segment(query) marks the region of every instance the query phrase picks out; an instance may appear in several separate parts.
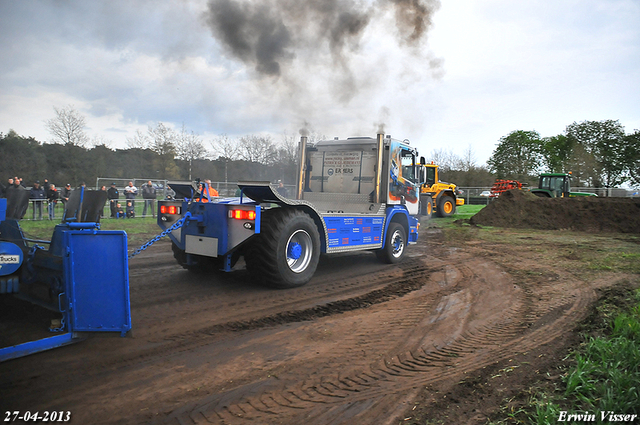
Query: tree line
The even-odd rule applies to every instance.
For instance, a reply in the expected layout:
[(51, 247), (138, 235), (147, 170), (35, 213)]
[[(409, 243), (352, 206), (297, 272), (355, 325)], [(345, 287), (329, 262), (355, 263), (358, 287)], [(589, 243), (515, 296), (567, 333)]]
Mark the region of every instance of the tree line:
[(269, 145), (274, 151), (267, 156), (250, 160), (243, 157), (241, 153), (230, 152), (225, 156), (216, 155), (210, 151), (199, 151), (197, 155), (189, 156), (178, 156), (172, 147), (165, 145), (160, 151), (150, 147), (133, 147), (125, 149), (112, 149), (106, 145), (87, 147), (71, 144), (43, 143), (31, 137), (20, 136), (11, 129), (7, 134), (0, 133), (0, 183), (6, 185), (7, 179), (16, 176), (21, 177), (28, 187), (38, 180), (42, 181), (46, 178), (57, 186), (63, 186), (68, 183), (75, 187), (84, 182), (91, 188), (99, 177), (120, 178), (126, 179), (139, 178), (158, 180), (190, 180), (197, 178), (208, 178), (214, 181), (265, 180), (273, 181), (280, 180), (290, 184), (294, 182), (296, 173), (295, 156), (285, 154), (280, 147), (268, 138), (258, 138), (254, 141)]
[[(280, 180), (290, 185), (296, 180), (298, 136), (285, 134), (277, 141), (270, 136), (250, 135), (236, 138), (220, 135), (208, 141), (183, 126), (176, 130), (161, 122), (147, 128), (146, 132), (138, 131), (127, 140), (127, 149), (111, 149), (108, 140), (99, 137), (92, 140), (86, 135), (84, 118), (72, 106), (54, 109), (56, 115), (45, 123), (52, 137), (47, 143), (20, 135), (11, 129), (7, 134), (0, 133), (0, 183), (5, 184), (8, 178), (18, 176), (28, 185), (46, 178), (60, 187), (68, 183), (75, 187), (84, 181), (90, 186), (100, 177), (131, 179), (178, 180), (209, 179), (213, 181), (266, 180), (274, 182)], [(575, 122), (567, 127), (564, 134), (543, 138), (535, 131), (514, 131), (501, 138), (486, 165), (478, 165), (471, 143), (461, 155), (440, 148), (432, 151), (426, 159), (440, 165), (440, 180), (456, 183), (459, 187), (490, 187), (496, 179), (515, 179), (535, 185), (539, 172), (573, 172), (575, 186), (614, 187), (624, 184), (640, 185), (640, 130), (627, 135), (618, 120)], [(309, 136), (310, 143), (327, 138), (313, 132)]]
[(627, 184), (634, 186), (640, 185), (640, 129), (626, 135), (623, 125), (617, 120), (605, 120), (603, 121), (585, 121), (580, 123), (574, 122), (566, 127), (564, 134), (548, 137), (541, 137), (537, 131), (514, 131), (501, 138), (488, 162), (489, 170), (499, 178), (517, 179), (523, 182), (534, 183), (539, 172), (572, 172), (574, 186), (582, 186), (600, 188), (612, 188)]
[(265, 180), (291, 183), (295, 181), (297, 139), (284, 133), (281, 141), (275, 141), (271, 136), (249, 135), (234, 140), (223, 134), (206, 142), (198, 135), (184, 127), (176, 130), (161, 122), (149, 127), (146, 132), (139, 131), (127, 141), (127, 149), (113, 149), (109, 147), (109, 141), (101, 137), (91, 140), (85, 132), (85, 118), (71, 106), (63, 108), (54, 108), (55, 117), (44, 123), (52, 137), (48, 143), (20, 135), (10, 129), (7, 134), (0, 133), (0, 170), (2, 174), (0, 184), (6, 184), (8, 178), (16, 176), (21, 177), (26, 185), (46, 178), (60, 187), (68, 183), (75, 187), (85, 181), (90, 187), (99, 177), (120, 178), (140, 178), (162, 180), (191, 180), (198, 178), (216, 181)]

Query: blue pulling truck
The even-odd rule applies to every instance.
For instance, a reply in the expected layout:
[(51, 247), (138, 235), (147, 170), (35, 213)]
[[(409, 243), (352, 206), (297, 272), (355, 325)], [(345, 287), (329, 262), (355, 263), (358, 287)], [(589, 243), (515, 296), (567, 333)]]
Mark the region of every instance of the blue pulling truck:
[(304, 135), (300, 141), (297, 187), (295, 199), (284, 198), (267, 182), (239, 182), (240, 196), (231, 198), (209, 196), (206, 183), (201, 191), (196, 184), (169, 183), (176, 193), (176, 199), (159, 201), (158, 225), (171, 237), (174, 255), (179, 264), (190, 270), (207, 269), (231, 270), (240, 256), (244, 256), (247, 269), (262, 283), (277, 288), (290, 288), (306, 284), (315, 273), (320, 253), (328, 254), (353, 251), (372, 250), (383, 262), (394, 263), (403, 260), (407, 245), (417, 243), (419, 222), (415, 216), (419, 210), (419, 198), (417, 150), (404, 141), (379, 134), (375, 138), (361, 137), (309, 143)]

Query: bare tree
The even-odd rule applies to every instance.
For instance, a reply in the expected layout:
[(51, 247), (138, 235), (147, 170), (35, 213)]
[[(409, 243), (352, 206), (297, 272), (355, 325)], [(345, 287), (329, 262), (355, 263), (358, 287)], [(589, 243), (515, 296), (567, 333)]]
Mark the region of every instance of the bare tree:
[(294, 135), (290, 135), (285, 132), (283, 135), (282, 141), (278, 145), (278, 159), (281, 161), (289, 161), (296, 162), (298, 158), (298, 154), (299, 138)]
[(439, 167), (442, 172), (446, 172), (456, 168), (457, 163), (461, 161), (455, 154), (450, 151), (440, 148), (442, 149), (433, 150), (430, 155), (429, 160), (440, 166)]
[(131, 149), (146, 149), (150, 144), (148, 135), (144, 134), (140, 130), (136, 130), (136, 131), (133, 137), (126, 137), (126, 143), (127, 147)]
[(455, 169), (462, 171), (468, 172), (474, 170), (476, 167), (476, 159), (475, 154), (471, 145), (468, 145), (467, 150), (466, 148), (461, 157), (457, 157), (456, 160)]
[(224, 161), (224, 175), (225, 187), (228, 181), (228, 169), (229, 161), (233, 161), (239, 159), (240, 150), (240, 146), (238, 141), (229, 138), (226, 134), (222, 134), (210, 142), (214, 153), (219, 161)]
[(218, 158), (223, 158), (227, 160), (237, 160), (239, 156), (240, 148), (239, 142), (237, 140), (231, 139), (225, 134), (221, 134), (215, 139), (210, 142), (214, 155), (217, 155)]
[(178, 176), (178, 169), (175, 163), (176, 151), (176, 144), (177, 136), (174, 130), (160, 122), (154, 127), (148, 126), (149, 148), (158, 154), (157, 167), (161, 178), (172, 178)]
[(272, 164), (275, 158), (275, 146), (270, 136), (247, 135), (242, 137), (240, 140), (240, 148), (241, 146), (240, 156), (247, 161), (260, 163), (266, 165)]
[(182, 160), (187, 161), (189, 166), (188, 175), (188, 179), (192, 181), (192, 169), (193, 161), (206, 158), (208, 154), (199, 136), (192, 131), (191, 132), (187, 131), (183, 123), (180, 133), (177, 136), (175, 145), (176, 149), (177, 157)]
[(47, 128), (53, 137), (53, 143), (57, 142), (77, 146), (84, 146), (90, 139), (84, 131), (85, 125), (85, 117), (75, 110), (73, 106), (70, 105), (60, 109), (54, 107), (55, 117), (45, 122)]

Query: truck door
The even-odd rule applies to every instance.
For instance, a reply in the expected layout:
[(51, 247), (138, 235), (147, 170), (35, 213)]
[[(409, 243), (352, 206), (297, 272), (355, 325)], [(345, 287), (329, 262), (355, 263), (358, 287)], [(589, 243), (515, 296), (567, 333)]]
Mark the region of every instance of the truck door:
[(418, 184), (419, 176), (415, 150), (393, 139), (390, 147), (388, 203), (405, 205), (409, 213), (413, 215), (418, 214), (419, 206), (419, 193)]

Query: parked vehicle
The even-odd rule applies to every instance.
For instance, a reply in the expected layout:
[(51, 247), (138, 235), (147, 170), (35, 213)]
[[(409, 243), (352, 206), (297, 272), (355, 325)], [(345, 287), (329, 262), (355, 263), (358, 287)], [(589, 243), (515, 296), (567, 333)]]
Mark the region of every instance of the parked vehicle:
[(433, 209), (438, 217), (447, 217), (454, 214), (457, 206), (464, 205), (464, 199), (460, 196), (461, 194), (456, 185), (452, 183), (441, 182), (439, 179), (439, 166), (433, 163), (427, 164), (421, 161), (419, 178), (420, 184), (421, 210), (421, 214), (430, 216)]
[(573, 197), (598, 196), (593, 193), (575, 192), (571, 192), (570, 181), (572, 174), (571, 172), (567, 173), (544, 173), (540, 175), (538, 187), (531, 189), (531, 192), (540, 197)]

